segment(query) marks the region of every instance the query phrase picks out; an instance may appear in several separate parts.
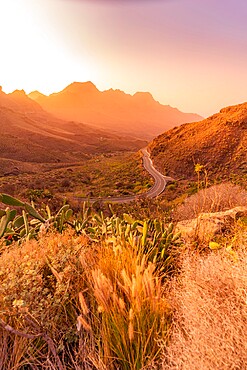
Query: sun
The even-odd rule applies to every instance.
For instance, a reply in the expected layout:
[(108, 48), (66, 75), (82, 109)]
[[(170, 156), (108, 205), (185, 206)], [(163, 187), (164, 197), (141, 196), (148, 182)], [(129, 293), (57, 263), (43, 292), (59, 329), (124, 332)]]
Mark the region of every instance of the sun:
[(1, 47), (0, 70), (0, 85), (2, 85), (5, 92), (9, 92), (15, 89), (24, 89), (28, 92), (37, 89), (46, 94), (59, 90), (75, 80), (89, 80), (92, 74), (92, 66), (86, 61), (76, 59), (74, 55), (70, 54), (68, 49), (61, 41), (58, 35), (52, 31), (49, 23), (49, 19), (44, 17), (44, 14), (37, 14), (37, 7), (29, 0), (13, 0), (9, 1), (2, 1), (0, 5), (1, 22), (0, 23)]

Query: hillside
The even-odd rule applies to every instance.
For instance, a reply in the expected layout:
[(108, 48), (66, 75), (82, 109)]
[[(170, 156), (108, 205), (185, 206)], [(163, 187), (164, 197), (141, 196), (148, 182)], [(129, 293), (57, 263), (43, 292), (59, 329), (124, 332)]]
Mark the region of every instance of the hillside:
[(163, 105), (153, 99), (152, 95), (149, 93), (138, 92), (132, 96), (121, 91), (111, 89), (106, 91), (100, 92), (92, 82), (80, 83), (76, 82), (67, 86), (63, 91), (46, 96), (36, 91), (29, 94), (29, 97), (36, 101), (47, 111), (62, 119), (71, 120), (87, 123), (99, 128), (107, 129), (113, 132), (130, 134), (150, 140), (159, 134), (173, 127), (182, 123), (196, 121), (202, 118), (196, 114), (184, 113), (167, 105)]
[(154, 162), (161, 171), (175, 178), (183, 178), (187, 179), (195, 176), (194, 165), (198, 163), (205, 166), (208, 172), (215, 175), (229, 175), (232, 173), (247, 173), (247, 103), (243, 103), (235, 106), (231, 106), (223, 109), (218, 113), (202, 121), (194, 123), (188, 123), (164, 133), (153, 140), (149, 147)]
[(111, 134), (103, 130), (97, 129), (81, 123), (70, 121), (61, 120), (44, 111), (42, 107), (36, 102), (29, 98), (24, 91), (16, 91), (10, 94), (6, 94), (0, 89), (0, 133), (1, 137), (0, 146), (0, 174), (4, 173), (7, 168), (11, 173), (13, 165), (16, 168), (16, 163), (7, 161), (13, 161), (39, 163), (43, 163), (47, 162), (51, 163), (81, 161), (91, 154), (103, 153), (111, 151), (128, 150), (137, 150), (146, 145), (146, 142), (132, 137), (123, 137)]

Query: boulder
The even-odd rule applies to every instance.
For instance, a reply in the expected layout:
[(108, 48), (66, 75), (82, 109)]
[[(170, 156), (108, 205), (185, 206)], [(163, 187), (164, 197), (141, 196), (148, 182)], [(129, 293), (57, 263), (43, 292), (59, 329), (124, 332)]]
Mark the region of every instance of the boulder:
[(196, 239), (200, 241), (210, 241), (215, 236), (226, 232), (230, 230), (234, 223), (237, 219), (243, 216), (247, 216), (247, 207), (241, 207), (236, 207), (227, 211), (211, 213), (201, 213), (197, 218), (178, 222), (176, 226), (176, 231), (181, 233), (182, 238), (186, 241), (192, 240)]

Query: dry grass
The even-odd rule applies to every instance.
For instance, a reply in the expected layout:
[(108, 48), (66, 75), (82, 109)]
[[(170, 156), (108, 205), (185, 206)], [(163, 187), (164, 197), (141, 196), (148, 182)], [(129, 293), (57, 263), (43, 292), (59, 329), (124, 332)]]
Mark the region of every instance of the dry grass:
[(169, 346), (165, 350), (163, 369), (199, 370), (226, 369), (247, 369), (247, 364), (247, 263), (246, 251), (238, 253), (238, 260), (233, 261), (230, 255), (225, 252), (211, 254), (205, 257), (190, 256), (184, 260), (181, 276), (172, 284), (172, 304), (176, 309), (172, 338)]
[(41, 369), (56, 370), (124, 370), (179, 369), (183, 370), (246, 369), (247, 357), (247, 254), (244, 247), (247, 243), (246, 219), (235, 222), (233, 234), (224, 236), (221, 242), (222, 249), (202, 255), (185, 245), (179, 251), (174, 262), (180, 270), (176, 278), (171, 276), (164, 278), (157, 270), (157, 265), (150, 263), (134, 236), (127, 238), (126, 230), (113, 234), (105, 233), (100, 243), (85, 236), (79, 236), (68, 230), (62, 234), (51, 233), (21, 245), (13, 244), (1, 250), (0, 259), (0, 370), (37, 370)]
[(92, 307), (87, 314), (83, 298), (81, 302), (81, 316), (83, 320), (78, 319), (82, 328), (91, 333), (94, 342), (98, 338), (98, 350), (107, 369), (125, 369), (138, 370), (158, 362), (160, 350), (159, 340), (167, 340), (170, 320), (170, 309), (167, 303), (162, 285), (162, 280), (155, 271), (155, 265), (150, 263), (130, 245), (126, 245), (119, 240), (115, 241), (108, 240), (104, 249), (100, 248), (90, 257), (81, 256), (81, 261), (84, 269), (87, 273), (88, 289), (90, 293), (86, 296), (90, 297), (89, 306), (94, 307), (95, 316), (91, 316)]
[(102, 243), (91, 243), (84, 237), (78, 237), (72, 233), (52, 234), (41, 238), (37, 241), (26, 242), (22, 246), (14, 245), (0, 255), (0, 343), (1, 369), (7, 370), (24, 369), (27, 363), (30, 369), (46, 368), (52, 370), (78, 369), (95, 370), (123, 369), (134, 370), (143, 369), (158, 363), (161, 349), (159, 342), (167, 340), (170, 317), (170, 309), (167, 303), (161, 279), (155, 271), (155, 265), (148, 263), (145, 257), (133, 247), (120, 238)]
[[(30, 369), (36, 369), (39, 364), (50, 369), (61, 369), (59, 355), (61, 354), (66, 364), (72, 344), (76, 349), (78, 340), (76, 336), (75, 323), (77, 313), (78, 287), (81, 282), (81, 266), (78, 260), (81, 249), (88, 247), (85, 237), (76, 237), (70, 233), (65, 233), (64, 235), (52, 234), (37, 241), (26, 242), (22, 246), (14, 245), (0, 255), (0, 341), (2, 369), (22, 369), (23, 364), (28, 364)], [(5, 324), (11, 325), (7, 329)]]
[(186, 199), (183, 204), (178, 206), (175, 210), (173, 214), (174, 219), (179, 220), (186, 220), (196, 218), (201, 212), (206, 213), (224, 211), (233, 208), (237, 206), (247, 206), (247, 192), (240, 187), (240, 186), (229, 183), (223, 183), (221, 184), (212, 186), (209, 188), (200, 190), (199, 192)]

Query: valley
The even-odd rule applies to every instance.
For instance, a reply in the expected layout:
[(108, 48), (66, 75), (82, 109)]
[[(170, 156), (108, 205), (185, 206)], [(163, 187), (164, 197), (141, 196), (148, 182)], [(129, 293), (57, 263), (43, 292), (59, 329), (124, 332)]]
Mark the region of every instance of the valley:
[(153, 183), (153, 179), (142, 166), (142, 157), (141, 153), (137, 154), (127, 152), (123, 153), (116, 153), (96, 155), (82, 162), (71, 163), (56, 165), (43, 164), (38, 167), (32, 167), (32, 171), (28, 173), (6, 175), (0, 178), (0, 192), (8, 193), (14, 196), (20, 196), (25, 199), (37, 201), (57, 198), (71, 200), (79, 198), (124, 196), (144, 193)]
[[(61, 92), (47, 97), (37, 92), (27, 95), (24, 90), (16, 90), (6, 95), (0, 88), (0, 132), (1, 136), (0, 147), (0, 191), (31, 200), (54, 199), (54, 198), (71, 200), (75, 199), (124, 197), (140, 195), (146, 191), (152, 186), (155, 173), (151, 176), (143, 169), (141, 155), (136, 153), (147, 145), (146, 139), (163, 129), (168, 121), (170, 126), (187, 119), (192, 120), (200, 116), (186, 114), (168, 106), (165, 107), (154, 101), (150, 93), (138, 93), (132, 96), (116, 90), (100, 92), (92, 83), (73, 83)], [(107, 111), (108, 123), (92, 112)], [(161, 190), (154, 192), (154, 196), (164, 188), (160, 185)], [(146, 111), (141, 113), (142, 107), (146, 107)], [(121, 121), (116, 117), (121, 114)], [(50, 108), (57, 107), (57, 111)]]
[(132, 136), (125, 135), (116, 135), (100, 129), (96, 129), (83, 123), (72, 121), (61, 120), (46, 112), (36, 103), (27, 96), (24, 91), (16, 91), (11, 94), (6, 94), (0, 90), (0, 133), (1, 137), (0, 146), (0, 176), (7, 172), (12, 172), (14, 168), (18, 167), (14, 161), (18, 161), (23, 163), (22, 168), (27, 163), (36, 165), (37, 164), (47, 163), (54, 164), (77, 162), (90, 158), (90, 155), (108, 153), (118, 151), (135, 151), (146, 145), (146, 141)]
[[(145, 112), (145, 119), (140, 120), (139, 112), (128, 126), (123, 119), (121, 126), (116, 118), (114, 129), (98, 116), (100, 104), (95, 108), (96, 116), (92, 115), (93, 105), (73, 116), (74, 92), (78, 93), (78, 105), (82, 102), (81, 90), (90, 90), (90, 94), (102, 96), (91, 83), (84, 85), (72, 84), (65, 91), (66, 98), (61, 107), (66, 108), (61, 116), (50, 108), (48, 113), (44, 108), (44, 104), (61, 104), (61, 96), (44, 97), (37, 92), (29, 97), (23, 90), (7, 94), (0, 91), (0, 200), (2, 204), (0, 214), (0, 342), (9, 342), (0, 363), (7, 370), (20, 337), (27, 339), (21, 360), (17, 359), (17, 365), (30, 364), (36, 368), (44, 365), (49, 369), (50, 357), (58, 370), (87, 368), (93, 370), (122, 368), (128, 370), (158, 369), (170, 370), (186, 351), (195, 357), (193, 348), (204, 348), (205, 334), (195, 339), (191, 334), (192, 348), (183, 331), (185, 314), (189, 317), (186, 328), (204, 332), (203, 324), (212, 325), (212, 306), (221, 337), (231, 330), (233, 339), (227, 339), (237, 359), (242, 356), (242, 344), (236, 349), (236, 338), (240, 341), (237, 327), (244, 326), (245, 318), (240, 300), (235, 298), (236, 288), (241, 293), (246, 269), (247, 215), (246, 166), (247, 160), (246, 141), (247, 103), (225, 108), (218, 113), (202, 121), (185, 123), (170, 121), (170, 129), (154, 136), (161, 126), (143, 124), (153, 109)], [(238, 323), (221, 328), (222, 317), (230, 318), (229, 300), (233, 308), (242, 314), (233, 316)], [(192, 291), (188, 311), (179, 303)], [(146, 95), (139, 108), (154, 104), (152, 97)], [(66, 107), (68, 89), (71, 94), (71, 105)], [(79, 121), (99, 118), (98, 124)], [(211, 294), (213, 298), (209, 302), (201, 299)], [(226, 303), (221, 304), (223, 285)], [(202, 315), (198, 315), (198, 301), (202, 306)], [(85, 102), (84, 107), (91, 101), (88, 96)], [(43, 100), (42, 106), (34, 100)], [(75, 358), (71, 366), (71, 353)], [(211, 340), (207, 347), (212, 351)], [(196, 316), (193, 310), (196, 301)]]
[[(92, 83), (74, 83), (60, 93), (45, 97), (37, 92), (28, 95), (22, 90), (17, 90), (9, 95), (0, 90), (0, 114), (1, 124), (0, 131), (2, 139), (0, 143), (0, 191), (31, 200), (55, 198), (71, 200), (82, 199), (112, 198), (141, 195), (153, 185), (153, 177), (144, 170), (140, 153), (136, 154), (140, 149), (145, 147), (148, 142), (140, 138), (143, 130), (136, 132), (136, 136), (116, 134), (80, 122), (63, 120), (45, 111), (38, 102), (41, 98), (47, 101), (57, 101), (57, 107), (66, 107), (66, 101), (70, 101), (71, 110), (74, 102), (85, 107), (90, 99), (109, 95), (99, 92)], [(246, 103), (236, 106), (225, 108), (218, 113), (202, 121), (183, 124), (157, 136), (148, 145), (148, 150), (155, 167), (163, 174), (174, 179), (175, 183), (168, 186), (166, 196), (162, 201), (169, 208), (174, 200), (181, 201), (196, 188), (196, 177), (195, 166), (199, 163), (210, 182), (231, 181), (244, 186), (246, 175)], [(112, 90), (111, 96), (119, 95), (130, 103), (135, 98)], [(147, 125), (145, 131), (149, 137), (152, 133)], [(173, 193), (171, 189), (176, 189)]]

